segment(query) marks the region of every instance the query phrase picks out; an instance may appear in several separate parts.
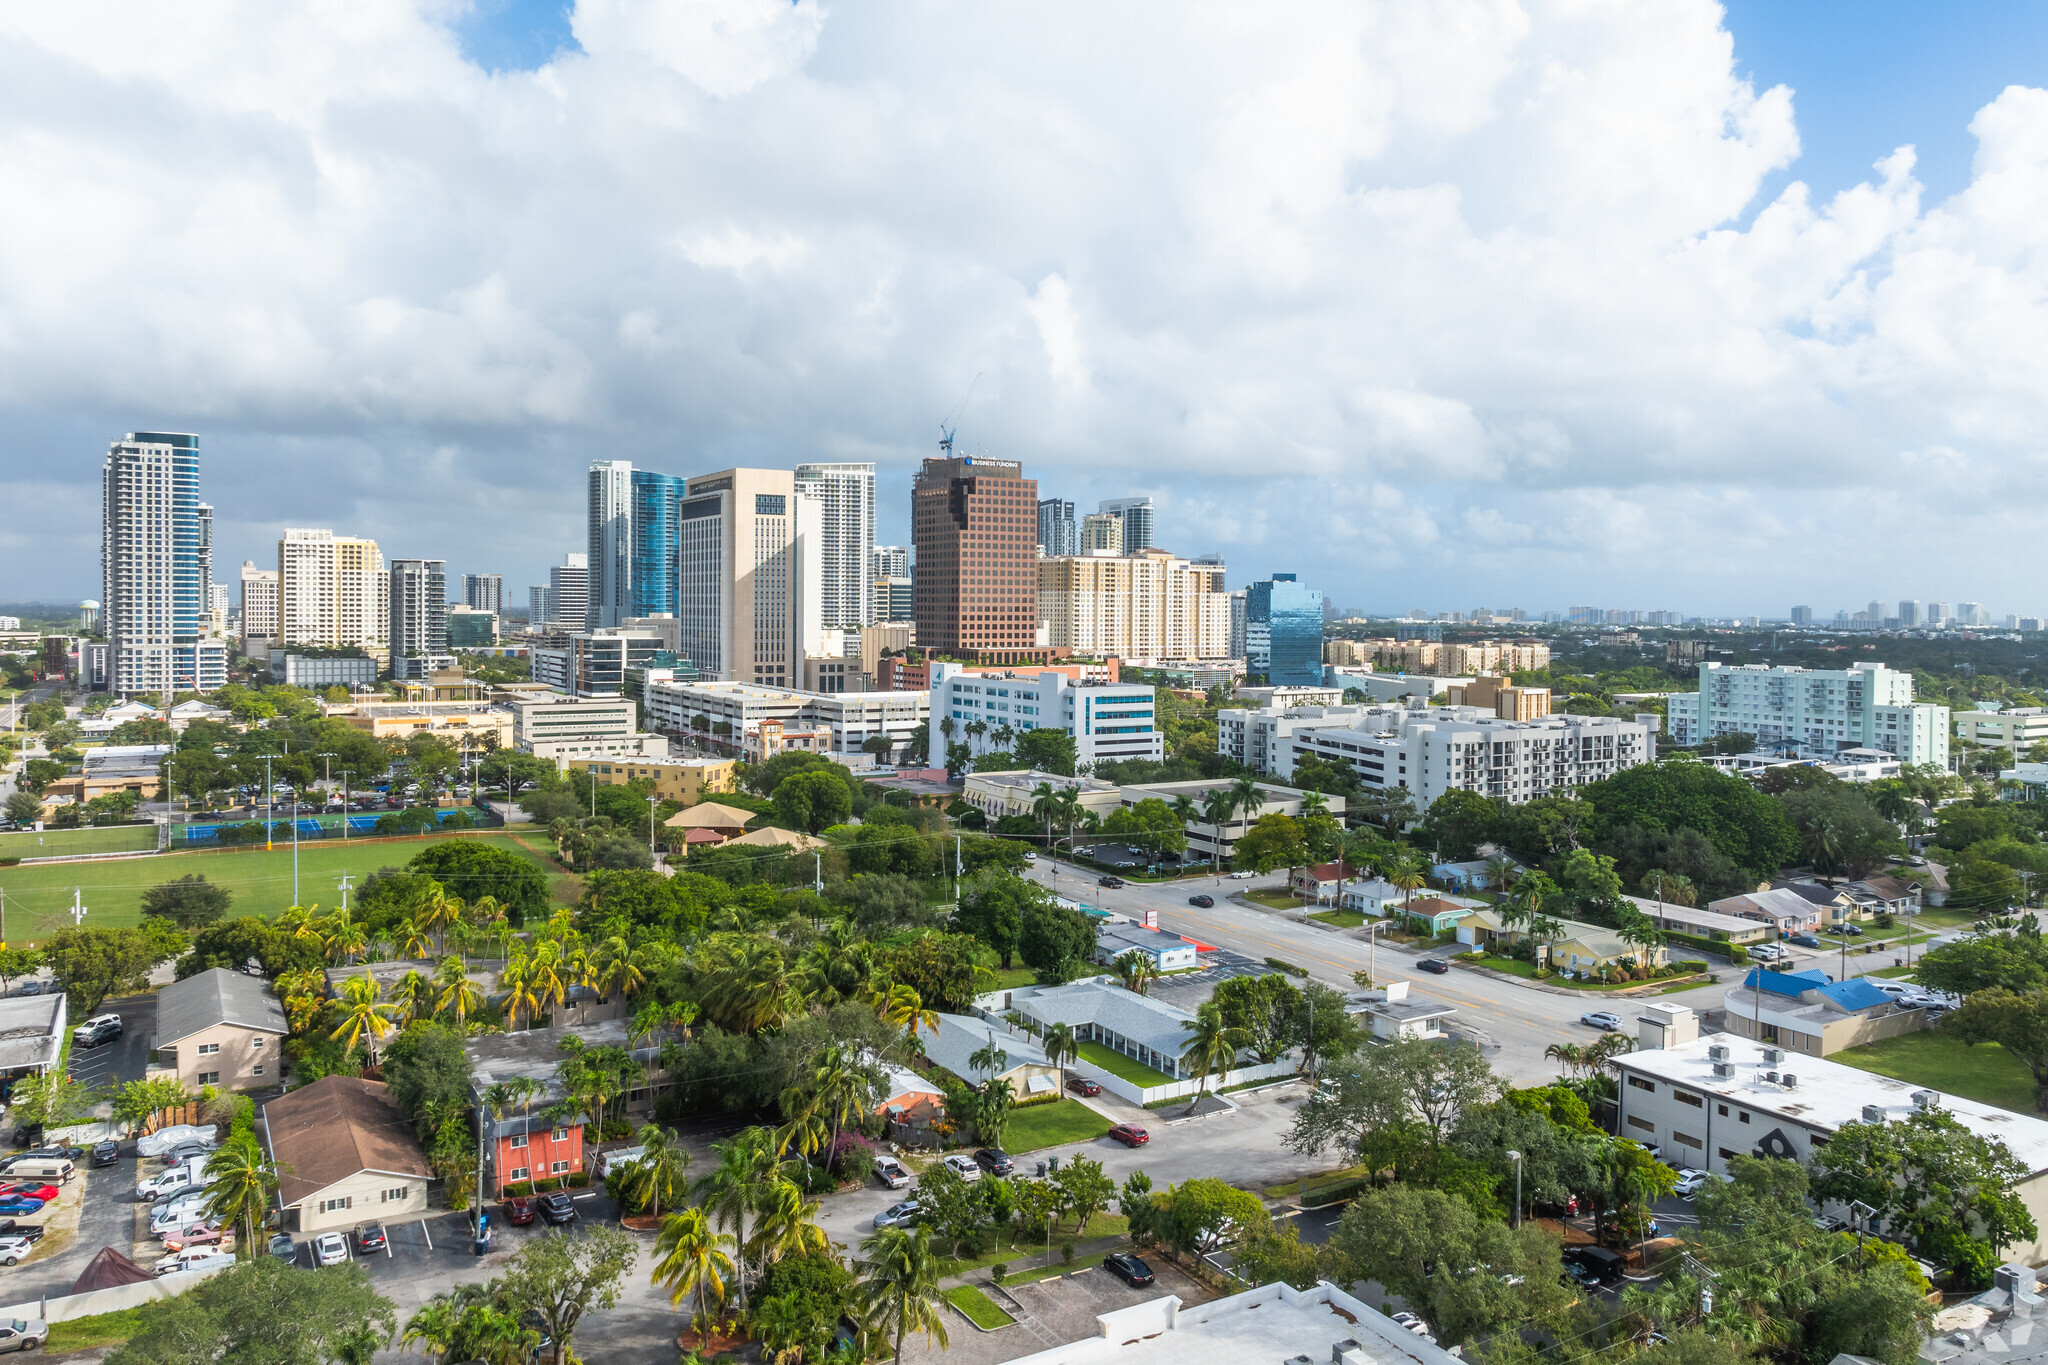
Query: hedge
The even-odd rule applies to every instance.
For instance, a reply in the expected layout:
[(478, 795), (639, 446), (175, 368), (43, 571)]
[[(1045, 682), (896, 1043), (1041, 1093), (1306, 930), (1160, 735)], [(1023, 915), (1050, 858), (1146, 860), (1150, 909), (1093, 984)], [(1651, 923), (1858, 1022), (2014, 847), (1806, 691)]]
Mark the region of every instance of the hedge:
[(1305, 979), (1310, 975), (1307, 969), (1285, 960), (1269, 956), (1264, 959), (1265, 964), (1282, 972)]
[(1749, 962), (1748, 951), (1741, 945), (1730, 942), (1710, 939), (1687, 934), (1667, 929), (1664, 933), (1667, 942), (1700, 951), (1727, 957), (1734, 964), (1740, 965)]

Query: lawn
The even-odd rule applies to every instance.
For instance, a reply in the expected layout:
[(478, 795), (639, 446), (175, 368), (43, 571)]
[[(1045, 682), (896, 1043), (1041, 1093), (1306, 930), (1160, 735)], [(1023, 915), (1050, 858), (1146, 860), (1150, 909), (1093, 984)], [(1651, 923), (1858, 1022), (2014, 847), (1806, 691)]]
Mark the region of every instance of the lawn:
[(1004, 1150), (1014, 1154), (1021, 1154), (1056, 1145), (1091, 1141), (1107, 1133), (1112, 1125), (1111, 1121), (1093, 1109), (1075, 1100), (1063, 1098), (1055, 1103), (1029, 1106), (1014, 1110), (1004, 1130)]
[[(55, 863), (0, 869), (0, 886), (6, 893), (7, 930), (12, 938), (33, 941), (68, 923), (75, 887), (90, 911), (88, 926), (113, 929), (139, 922), (141, 896), (148, 888), (195, 873), (232, 891), (231, 915), (273, 916), (293, 903), (293, 851), (288, 844), (267, 852), (260, 848), (179, 853), (93, 863)], [(298, 848), (299, 894), (305, 904), (339, 905), (338, 881), (344, 872), (353, 874), (352, 888), (380, 868), (401, 866), (437, 836), (308, 842)], [(441, 836), (479, 839), (529, 858), (551, 874), (550, 883), (560, 895), (565, 880), (538, 856), (502, 832)]]
[(112, 852), (153, 851), (158, 845), (158, 829), (153, 823), (37, 832), (26, 830), (0, 832), (0, 857), (22, 858), (55, 857)]
[[(939, 1277), (946, 1278), (1001, 1262), (1008, 1262), (1047, 1251), (1046, 1241), (1023, 1235), (1020, 1224), (1011, 1222), (998, 1234), (998, 1246), (977, 1257), (962, 1259), (941, 1259), (938, 1266)], [(1128, 1221), (1123, 1215), (1098, 1212), (1090, 1218), (1085, 1228), (1078, 1231), (1066, 1228), (1063, 1221), (1052, 1231), (1051, 1248), (1056, 1254), (1062, 1242), (1071, 1241), (1077, 1245), (1107, 1237), (1124, 1237), (1128, 1235)]]
[(1284, 909), (1299, 908), (1303, 903), (1302, 898), (1290, 892), (1269, 890), (1245, 892), (1245, 897), (1253, 902), (1273, 908)]
[(144, 1308), (138, 1307), (51, 1324), (46, 1349), (54, 1353), (81, 1351), (116, 1345), (126, 1342), (141, 1330)]
[(1120, 1078), (1142, 1087), (1149, 1087), (1174, 1083), (1175, 1078), (1093, 1041), (1083, 1041), (1078, 1044), (1078, 1053), (1081, 1058)]
[(1309, 914), (1309, 918), (1343, 928), (1355, 928), (1363, 925), (1366, 918), (1362, 912), (1345, 909), (1333, 909)]
[(942, 1291), (947, 1300), (979, 1327), (985, 1330), (992, 1330), (1012, 1324), (1016, 1320), (979, 1289), (969, 1284)]
[(1011, 990), (1035, 984), (1038, 976), (1033, 968), (1018, 966), (1007, 969), (997, 968), (989, 968), (990, 981), (989, 990)]
[(2028, 1115), (2035, 1115), (2034, 1086), (2028, 1068), (1996, 1044), (1968, 1046), (1935, 1029), (1907, 1034), (1834, 1054), (1831, 1060)]

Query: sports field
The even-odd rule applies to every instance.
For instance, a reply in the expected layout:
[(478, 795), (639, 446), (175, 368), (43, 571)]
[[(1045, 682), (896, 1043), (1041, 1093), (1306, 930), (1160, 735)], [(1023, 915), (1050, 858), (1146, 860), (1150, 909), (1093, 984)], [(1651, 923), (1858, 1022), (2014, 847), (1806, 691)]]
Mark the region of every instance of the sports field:
[[(293, 903), (293, 851), (286, 843), (268, 852), (260, 848), (163, 854), (140, 858), (0, 868), (0, 891), (4, 891), (5, 939), (11, 943), (29, 943), (70, 922), (74, 888), (78, 888), (89, 911), (85, 925), (113, 929), (139, 922), (141, 895), (150, 887), (196, 873), (232, 891), (230, 915), (273, 916)], [(503, 832), (302, 843), (297, 856), (300, 902), (330, 909), (340, 904), (338, 885), (343, 873), (353, 873), (352, 887), (382, 867), (400, 867), (426, 845), (449, 837), (479, 840), (522, 855), (547, 871), (558, 894), (574, 883)]]
[(27, 858), (67, 856), (108, 852), (149, 851), (157, 848), (159, 833), (155, 824), (131, 824), (66, 830), (13, 830), (0, 832), (0, 857)]

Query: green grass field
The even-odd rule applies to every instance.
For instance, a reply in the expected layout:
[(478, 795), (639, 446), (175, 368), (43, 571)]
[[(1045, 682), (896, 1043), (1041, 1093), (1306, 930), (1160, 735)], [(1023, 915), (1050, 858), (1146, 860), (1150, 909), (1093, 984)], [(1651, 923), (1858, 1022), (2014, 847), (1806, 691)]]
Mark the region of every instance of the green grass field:
[(1080, 1057), (1120, 1078), (1142, 1087), (1172, 1084), (1175, 1078), (1093, 1041), (1082, 1041), (1078, 1046)]
[[(69, 923), (74, 888), (79, 889), (90, 912), (86, 925), (114, 929), (139, 922), (141, 896), (148, 888), (194, 873), (229, 889), (234, 897), (228, 915), (274, 916), (293, 903), (293, 851), (288, 843), (267, 852), (260, 848), (163, 854), (147, 858), (34, 865), (0, 869), (0, 890), (4, 890), (8, 940), (32, 942)], [(304, 905), (339, 906), (338, 880), (344, 872), (354, 874), (353, 887), (382, 867), (400, 867), (437, 836), (415, 838), (308, 842), (299, 845), (299, 894)], [(551, 887), (560, 894), (571, 881), (502, 832), (442, 836), (479, 839), (527, 857), (551, 874)]]
[(111, 852), (152, 851), (158, 846), (158, 829), (153, 825), (127, 825), (69, 830), (19, 830), (0, 832), (0, 857), (27, 858), (68, 856)]
[(969, 1284), (942, 1291), (947, 1300), (979, 1327), (985, 1330), (992, 1330), (1012, 1324), (1016, 1320), (978, 1288)]
[(2027, 1067), (1996, 1044), (1968, 1046), (1935, 1029), (1904, 1035), (1832, 1054), (1831, 1060), (2028, 1115), (2035, 1115), (2034, 1085)]
[(1112, 1126), (1111, 1121), (1095, 1110), (1073, 1099), (1062, 1099), (1056, 1103), (1027, 1106), (1014, 1111), (1004, 1131), (1004, 1150), (1014, 1154), (1021, 1154), (1055, 1145), (1091, 1141), (1107, 1133)]
[(1309, 918), (1343, 928), (1352, 928), (1361, 927), (1365, 922), (1366, 917), (1360, 911), (1345, 909), (1332, 909), (1309, 914)]

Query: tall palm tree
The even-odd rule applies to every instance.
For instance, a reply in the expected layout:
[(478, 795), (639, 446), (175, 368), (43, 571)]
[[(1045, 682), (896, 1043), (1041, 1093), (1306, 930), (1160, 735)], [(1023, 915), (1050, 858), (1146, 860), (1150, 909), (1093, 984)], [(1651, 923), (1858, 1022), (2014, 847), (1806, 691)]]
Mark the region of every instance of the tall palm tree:
[(401, 1023), (409, 1023), (419, 1018), (431, 1016), (434, 1012), (434, 987), (428, 977), (418, 971), (408, 971), (394, 989), (392, 1001)]
[(336, 1000), (342, 1012), (341, 1021), (329, 1037), (344, 1042), (344, 1048), (352, 1048), (358, 1040), (366, 1039), (371, 1060), (374, 1065), (376, 1044), (394, 1029), (389, 1019), (394, 1007), (381, 999), (381, 987), (367, 975), (344, 979)]
[(1201, 805), (1203, 822), (1216, 830), (1215, 840), (1212, 846), (1212, 870), (1220, 857), (1222, 848), (1227, 839), (1225, 828), (1231, 822), (1236, 809), (1236, 800), (1230, 788), (1218, 787), (1210, 791), (1203, 799)]
[(937, 1012), (925, 1006), (918, 992), (908, 985), (897, 983), (878, 995), (877, 1012), (882, 1021), (905, 1030), (914, 1042), (920, 1028), (935, 1034), (938, 1027)]
[(624, 1182), (624, 1191), (633, 1202), (649, 1205), (655, 1217), (660, 1217), (664, 1206), (674, 1206), (686, 1191), (684, 1175), (691, 1158), (673, 1131), (651, 1123), (640, 1128), (636, 1139), (643, 1150), (642, 1155), (628, 1167)]
[(403, 958), (425, 958), (433, 946), (431, 934), (409, 917), (400, 921), (392, 930), (393, 941), (397, 944), (399, 953)]
[(1212, 1074), (1227, 1074), (1232, 1068), (1241, 1049), (1250, 1044), (1244, 1030), (1227, 1026), (1214, 1002), (1206, 1002), (1197, 1010), (1195, 1022), (1189, 1026), (1188, 1040), (1180, 1056), (1199, 1079), (1198, 1100), (1206, 1091), (1207, 1082)]
[(232, 1138), (209, 1157), (205, 1169), (213, 1182), (207, 1192), (207, 1214), (223, 1225), (232, 1225), (236, 1230), (238, 1259), (250, 1259), (256, 1253), (256, 1238), (279, 1184), (276, 1172), (265, 1160), (251, 1137)]
[(862, 1257), (853, 1264), (859, 1278), (856, 1288), (867, 1322), (894, 1342), (894, 1360), (901, 1361), (904, 1336), (913, 1330), (944, 1347), (950, 1346), (940, 1305), (939, 1282), (940, 1262), (931, 1247), (929, 1226), (920, 1226), (914, 1229), (890, 1228), (875, 1232), (861, 1242)]
[(806, 1160), (814, 1159), (815, 1155), (830, 1139), (831, 1130), (817, 1102), (815, 1093), (805, 1087), (791, 1086), (784, 1089), (779, 1102), (785, 1116), (785, 1125), (775, 1133), (774, 1150), (779, 1159), (793, 1147)]
[(437, 1011), (453, 1011), (458, 1028), (464, 1024), (469, 1013), (484, 1003), (483, 993), (470, 978), (462, 961), (454, 956), (442, 960), (435, 974), (434, 984), (438, 991), (436, 1002)]
[(1072, 1027), (1065, 1023), (1057, 1023), (1048, 1028), (1042, 1040), (1043, 1049), (1047, 1057), (1058, 1069), (1059, 1094), (1064, 1094), (1064, 1061), (1078, 1056), (1078, 1039)]
[(499, 974), (498, 983), (500, 990), (504, 992), (508, 1023), (515, 1026), (523, 1012), (530, 1022), (539, 1014), (541, 1002), (534, 988), (527, 957), (520, 955), (511, 959)]
[(813, 1069), (811, 1083), (821, 1113), (831, 1119), (832, 1131), (827, 1159), (828, 1164), (838, 1156), (837, 1141), (844, 1124), (856, 1115), (865, 1111), (871, 1101), (871, 1088), (867, 1075), (841, 1044), (835, 1044), (823, 1051)]
[(1557, 1062), (1568, 1075), (1575, 1078), (1583, 1072), (1587, 1064), (1587, 1048), (1579, 1044), (1567, 1042), (1550, 1044), (1545, 1050), (1544, 1057)]
[(1242, 814), (1249, 820), (1255, 818), (1265, 803), (1265, 797), (1260, 791), (1255, 780), (1249, 777), (1241, 777), (1234, 780), (1229, 788), (1233, 810)]
[(597, 955), (594, 985), (601, 995), (608, 996), (618, 992), (629, 999), (646, 986), (647, 977), (643, 967), (644, 955), (636, 953), (622, 936), (612, 936), (605, 941)]
[(1141, 995), (1147, 994), (1152, 983), (1158, 977), (1158, 969), (1153, 959), (1147, 954), (1137, 949), (1131, 949), (1115, 958), (1112, 965), (1125, 989)]
[(785, 1257), (827, 1250), (828, 1238), (815, 1221), (822, 1201), (805, 1199), (796, 1184), (786, 1179), (777, 1179), (763, 1193), (758, 1210), (754, 1241), (755, 1260), (761, 1269)]
[(463, 1312), (447, 1296), (437, 1295), (425, 1304), (408, 1319), (400, 1337), (401, 1346), (409, 1348), (420, 1344), (446, 1362), (454, 1353), (458, 1335), (463, 1328)]
[[(748, 1222), (761, 1200), (762, 1188), (776, 1164), (765, 1129), (747, 1128), (726, 1142), (713, 1144), (712, 1149), (718, 1159), (716, 1167), (693, 1181), (692, 1190), (721, 1229), (732, 1229), (734, 1245), (744, 1251), (748, 1242)], [(747, 1287), (743, 1269), (737, 1279), (742, 1311), (747, 1307)]]
[(336, 925), (326, 943), (328, 961), (340, 964), (346, 964), (365, 954), (369, 943), (369, 935), (365, 926), (358, 922), (351, 921)]
[(735, 1277), (734, 1260), (725, 1251), (736, 1244), (732, 1235), (713, 1231), (703, 1208), (689, 1208), (666, 1216), (655, 1246), (656, 1258), (650, 1282), (668, 1288), (672, 1304), (680, 1305), (686, 1296), (695, 1299), (696, 1310), (691, 1319), (693, 1327), (702, 1334), (715, 1304), (723, 1306), (729, 1280)]
[(1412, 901), (1412, 892), (1426, 883), (1426, 872), (1421, 858), (1402, 858), (1387, 870), (1386, 879), (1391, 885), (1403, 891), (1403, 904), (1404, 920)]
[(991, 1028), (986, 1045), (972, 1053), (968, 1060), (970, 1069), (984, 1073), (984, 1081), (1008, 1068), (1009, 1054), (997, 1045)]
[(1052, 839), (1050, 833), (1054, 817), (1059, 813), (1061, 802), (1057, 791), (1049, 782), (1040, 782), (1032, 791), (1032, 816), (1040, 820), (1045, 830), (1045, 841), (1049, 847)]

